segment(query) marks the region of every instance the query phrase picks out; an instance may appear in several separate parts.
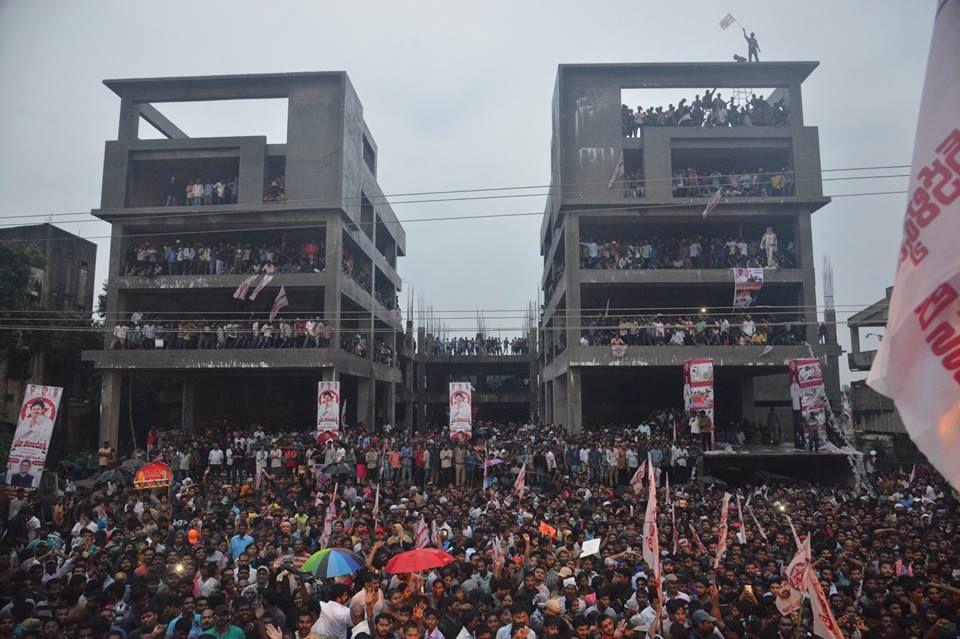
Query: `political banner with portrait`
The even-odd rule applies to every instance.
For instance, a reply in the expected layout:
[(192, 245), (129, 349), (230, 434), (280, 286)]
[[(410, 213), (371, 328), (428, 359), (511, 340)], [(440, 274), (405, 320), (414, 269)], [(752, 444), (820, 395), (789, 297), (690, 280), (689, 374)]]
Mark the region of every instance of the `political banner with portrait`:
[(454, 440), (470, 440), (472, 433), (472, 385), (468, 382), (450, 382), (449, 387), (449, 419), (450, 437)]
[(322, 381), (318, 383), (317, 407), (317, 436), (318, 442), (331, 438), (338, 437), (340, 428), (340, 383)]
[(755, 303), (757, 293), (762, 289), (764, 278), (764, 272), (762, 268), (733, 268), (734, 285), (734, 299), (733, 306), (736, 308), (746, 308), (751, 306)]
[(63, 390), (59, 387), (32, 385), (27, 386), (19, 414), (18, 422), (9, 453), (6, 474), (6, 484), (12, 488), (34, 489), (39, 487), (40, 481), (58, 412)]
[(825, 445), (827, 441), (827, 428), (829, 405), (822, 376), (822, 362), (818, 359), (796, 359), (788, 361), (788, 368), (791, 385), (791, 392), (799, 401), (794, 403), (800, 410), (805, 439), (809, 439), (811, 433), (816, 432), (821, 446)]
[(714, 371), (712, 359), (691, 359), (685, 361), (683, 365), (683, 391), (684, 407), (688, 419), (703, 412), (712, 425), (714, 416)]

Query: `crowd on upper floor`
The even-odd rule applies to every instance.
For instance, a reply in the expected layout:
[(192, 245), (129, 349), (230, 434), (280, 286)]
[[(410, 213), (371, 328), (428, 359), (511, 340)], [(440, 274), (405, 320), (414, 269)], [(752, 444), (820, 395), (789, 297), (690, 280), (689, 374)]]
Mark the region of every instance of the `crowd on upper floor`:
[(451, 337), (445, 338), (427, 333), (423, 347), (425, 354), (456, 356), (503, 355), (526, 355), (529, 351), (528, 338), (521, 337), (501, 339), (495, 336), (487, 336), (479, 333), (474, 337)]
[(159, 241), (149, 241), (136, 245), (130, 245), (126, 253), (125, 274), (151, 277), (163, 275), (211, 275), (265, 273), (319, 273), (325, 269), (324, 241), (309, 240), (302, 242), (273, 241), (269, 242), (230, 242), (192, 241), (171, 239)]
[(737, 103), (736, 98), (724, 99), (721, 93), (715, 89), (705, 91), (703, 96), (696, 95), (691, 103), (684, 97), (677, 105), (669, 104), (667, 108), (637, 106), (635, 110), (624, 103), (621, 109), (623, 131), (624, 137), (636, 137), (643, 127), (665, 127), (669, 126), (692, 127), (784, 126), (790, 123), (790, 113), (783, 98), (771, 104), (761, 95), (752, 94), (750, 98), (741, 104)]
[(178, 183), (175, 177), (171, 176), (165, 187), (162, 204), (167, 207), (180, 205), (199, 206), (237, 203), (239, 191), (237, 175), (230, 178), (220, 177), (189, 180), (182, 188)]
[(707, 197), (720, 189), (724, 197), (785, 197), (794, 195), (794, 173), (785, 167), (779, 171), (766, 170), (762, 167), (754, 170), (739, 169), (724, 173), (717, 170), (699, 172), (693, 167), (682, 170), (673, 170), (673, 197)]
[(797, 345), (806, 342), (804, 318), (781, 314), (762, 315), (738, 314), (716, 314), (700, 313), (688, 315), (598, 315), (584, 319), (580, 342), (581, 346), (616, 345), (641, 346), (659, 346), (664, 345), (687, 346)]
[[(580, 242), (580, 269), (614, 269), (629, 270), (652, 269), (721, 269), (737, 267), (768, 267), (766, 249), (760, 239), (746, 239), (742, 237), (728, 236), (713, 237), (698, 235), (684, 237), (654, 237), (639, 239), (599, 240), (589, 238)], [(795, 268), (797, 264), (796, 245), (790, 241), (777, 243), (774, 252), (775, 265), (779, 268)]]

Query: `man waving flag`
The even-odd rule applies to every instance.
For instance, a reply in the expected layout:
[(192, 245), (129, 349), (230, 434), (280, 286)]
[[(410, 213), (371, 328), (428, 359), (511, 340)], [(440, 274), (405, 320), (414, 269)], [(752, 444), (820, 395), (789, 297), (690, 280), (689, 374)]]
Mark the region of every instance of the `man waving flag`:
[(960, 233), (960, 110), (960, 84), (957, 80), (957, 70), (960, 66), (960, 0), (938, 0), (914, 147), (910, 185), (897, 270), (885, 333), (867, 381), (876, 391), (893, 399), (910, 435), (919, 448), (955, 489), (960, 489), (960, 457), (955, 453), (960, 443), (960, 254), (956, 243)]

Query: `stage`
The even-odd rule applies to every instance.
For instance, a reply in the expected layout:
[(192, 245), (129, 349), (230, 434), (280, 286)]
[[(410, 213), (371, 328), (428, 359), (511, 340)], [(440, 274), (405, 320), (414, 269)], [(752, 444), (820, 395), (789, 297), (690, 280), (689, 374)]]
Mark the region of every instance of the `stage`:
[(778, 477), (841, 484), (852, 484), (853, 473), (848, 456), (862, 454), (851, 447), (840, 449), (830, 444), (818, 451), (801, 450), (793, 447), (792, 442), (778, 445), (763, 445), (723, 446), (715, 450), (704, 452), (698, 471), (699, 477), (714, 478), (735, 483), (739, 483)]

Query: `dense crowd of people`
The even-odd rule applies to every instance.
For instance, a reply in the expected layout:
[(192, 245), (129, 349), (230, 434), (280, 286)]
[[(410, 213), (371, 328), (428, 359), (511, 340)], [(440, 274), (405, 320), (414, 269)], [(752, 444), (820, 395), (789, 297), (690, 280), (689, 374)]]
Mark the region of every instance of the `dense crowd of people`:
[(286, 199), (285, 192), (285, 175), (281, 175), (268, 180), (265, 186), (263, 197), (263, 202), (270, 202), (283, 201)]
[(213, 242), (170, 239), (130, 246), (127, 251), (125, 275), (133, 275), (150, 277), (164, 275), (222, 275), (226, 274), (322, 272), (325, 268), (324, 242), (309, 240), (300, 243), (280, 241), (256, 243), (252, 242)]
[[(766, 250), (762, 238), (753, 239), (731, 236), (716, 237), (695, 235), (682, 237), (605, 240), (587, 238), (580, 241), (580, 269), (612, 269), (629, 270), (652, 269), (723, 269), (739, 267), (767, 267)], [(795, 244), (791, 241), (780, 241), (774, 248), (774, 264), (780, 268), (797, 268), (797, 257)]]
[[(728, 546), (718, 553), (723, 488), (690, 480), (701, 452), (685, 433), (675, 439), (678, 411), (662, 411), (637, 425), (602, 427), (578, 436), (547, 425), (478, 425), (473, 441), (454, 444), (441, 433), (369, 433), (361, 426), (344, 431), (340, 440), (318, 445), (310, 432), (266, 433), (263, 428), (216, 424), (194, 432), (150, 431), (147, 456), (166, 461), (176, 473), (170, 488), (137, 491), (118, 473), (88, 484), (79, 480), (53, 501), (39, 500), (21, 490), (6, 499), (7, 518), (0, 542), (0, 637), (17, 639), (212, 637), (232, 639), (501, 639), (788, 638), (812, 636), (809, 602), (790, 611), (785, 569), (797, 550), (791, 526), (811, 542), (814, 570), (845, 639), (957, 638), (960, 574), (953, 531), (959, 525), (956, 495), (929, 466), (871, 471), (854, 487), (768, 479), (728, 488), (743, 499), (728, 515)], [(641, 554), (646, 488), (636, 492), (629, 482), (647, 459), (658, 477), (658, 521), (662, 576), (659, 584)], [(437, 547), (451, 555), (450, 564), (416, 573), (385, 571), (389, 558), (418, 546)], [(358, 554), (358, 563), (339, 578), (303, 573), (299, 567), (321, 546)], [(523, 490), (514, 490), (521, 467), (526, 475)], [(600, 551), (584, 551), (596, 539)]]
[(475, 337), (451, 337), (445, 338), (428, 334), (423, 345), (423, 352), (433, 355), (462, 356), (501, 355), (524, 355), (529, 353), (528, 339), (524, 337), (506, 338), (501, 339), (495, 336), (487, 336), (478, 333)]
[(722, 127), (785, 126), (790, 124), (790, 112), (782, 97), (772, 104), (761, 95), (752, 94), (744, 103), (737, 104), (735, 97), (725, 101), (720, 92), (714, 89), (704, 91), (702, 98), (698, 93), (691, 102), (685, 98), (681, 99), (677, 105), (669, 104), (667, 108), (638, 106), (634, 109), (623, 103), (621, 110), (622, 122), (624, 136), (629, 138), (636, 137), (643, 127)]
[(216, 318), (167, 320), (151, 314), (135, 313), (129, 323), (119, 321), (113, 328), (111, 350), (123, 349), (164, 350), (193, 349), (243, 349), (329, 347), (332, 329), (318, 317), (308, 318), (278, 318), (271, 322), (265, 319), (234, 320), (220, 320)]
[(740, 315), (713, 315), (702, 313), (688, 316), (643, 315), (627, 316), (618, 314), (597, 316), (585, 318), (580, 342), (581, 346), (614, 345), (643, 346), (665, 345), (688, 346), (798, 345), (805, 342), (805, 326), (802, 318), (777, 315), (769, 317), (754, 317), (748, 314)]
[(204, 179), (198, 178), (189, 181), (182, 187), (178, 184), (175, 177), (171, 176), (164, 190), (163, 206), (175, 206), (179, 205), (200, 206), (237, 203), (239, 191), (239, 183), (237, 175), (230, 178), (219, 177), (215, 179), (208, 177)]
[(794, 195), (794, 173), (785, 167), (780, 170), (767, 170), (761, 167), (749, 170), (745, 169), (723, 172), (717, 169), (699, 172), (696, 168), (691, 167), (684, 170), (673, 170), (673, 197), (707, 197), (719, 190), (724, 197), (785, 197)]

